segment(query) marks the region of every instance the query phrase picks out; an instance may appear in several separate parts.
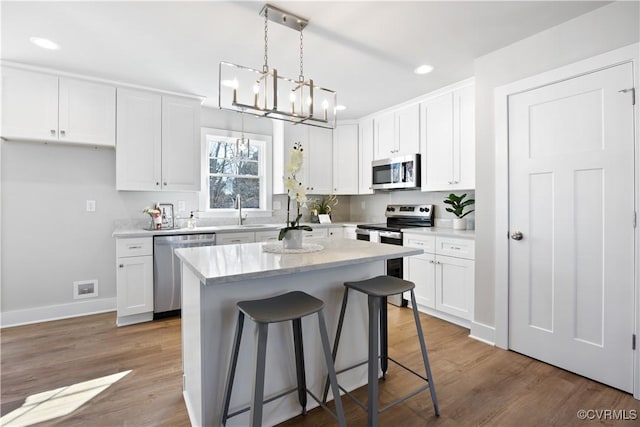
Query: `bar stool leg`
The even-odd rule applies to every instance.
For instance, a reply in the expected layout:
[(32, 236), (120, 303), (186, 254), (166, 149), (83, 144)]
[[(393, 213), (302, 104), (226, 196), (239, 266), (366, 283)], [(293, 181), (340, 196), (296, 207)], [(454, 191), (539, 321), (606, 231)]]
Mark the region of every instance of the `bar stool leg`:
[(380, 359), (382, 374), (382, 378), (386, 380), (386, 373), (388, 369), (388, 322), (387, 301), (387, 297), (381, 297), (380, 318)]
[[(318, 319), (323, 351), (328, 372), (328, 376), (332, 391), (336, 410), (336, 414), (338, 421), (340, 427), (346, 427), (346, 422), (335, 371), (334, 362), (335, 357), (331, 356), (329, 341), (326, 326), (322, 309), (318, 311)], [(326, 403), (326, 395), (324, 401), (323, 403)]]
[(307, 399), (305, 369), (304, 361), (303, 340), (301, 325), (301, 319), (292, 319), (293, 329), (293, 334), (296, 365), (297, 385), (299, 402), (302, 408), (302, 414), (306, 416), (307, 410), (306, 412)]
[(439, 417), (439, 407), (432, 375), (431, 373), (430, 366), (428, 359), (427, 352), (420, 321), (416, 303), (414, 291), (411, 289), (411, 299), (414, 318), (416, 325), (418, 337), (421, 349), (422, 356), (426, 374), (427, 375), (430, 392), (432, 400), (434, 407), (435, 415)]
[(232, 352), (225, 388), (224, 397), (225, 395), (222, 414), (221, 426), (225, 426), (228, 416), (230, 401), (236, 369), (244, 321), (244, 313), (239, 312), (232, 348)]
[[(342, 330), (346, 309), (348, 298), (348, 293), (349, 289), (345, 287), (344, 291), (342, 304), (341, 309), (339, 316), (339, 320), (333, 346), (332, 353), (333, 364), (334, 364), (337, 356), (338, 346)], [(322, 400), (322, 402), (326, 404), (328, 395), (329, 387), (329, 378), (327, 378), (325, 382), (324, 390)], [(334, 392), (334, 398), (336, 396)]]
[(266, 359), (266, 349), (268, 330), (268, 323), (257, 323), (258, 337), (255, 365), (254, 392), (253, 403), (251, 409), (251, 423), (252, 427), (261, 427), (262, 423), (262, 419), (264, 395), (265, 369)]
[(369, 316), (369, 336), (368, 359), (368, 402), (367, 406), (368, 412), (368, 427), (378, 427), (378, 377), (379, 361), (378, 357), (379, 351), (379, 340), (380, 302), (381, 298), (372, 296), (368, 296)]

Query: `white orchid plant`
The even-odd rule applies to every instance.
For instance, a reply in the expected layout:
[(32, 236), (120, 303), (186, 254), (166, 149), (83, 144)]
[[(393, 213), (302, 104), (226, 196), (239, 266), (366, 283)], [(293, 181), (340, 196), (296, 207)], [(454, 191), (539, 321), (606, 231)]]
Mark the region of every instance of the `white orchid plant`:
[[(289, 230), (299, 230), (312, 231), (311, 227), (304, 225), (300, 225), (299, 222), (302, 216), (300, 212), (300, 207), (306, 205), (307, 199), (305, 189), (302, 182), (297, 178), (297, 174), (301, 171), (304, 158), (302, 145), (300, 142), (296, 142), (291, 149), (289, 161), (286, 166), (287, 175), (284, 179), (284, 184), (287, 191), (287, 217), (286, 226), (280, 230), (278, 239), (282, 240), (286, 235)], [(296, 216), (292, 222), (290, 216), (291, 202), (293, 198), (296, 203)]]

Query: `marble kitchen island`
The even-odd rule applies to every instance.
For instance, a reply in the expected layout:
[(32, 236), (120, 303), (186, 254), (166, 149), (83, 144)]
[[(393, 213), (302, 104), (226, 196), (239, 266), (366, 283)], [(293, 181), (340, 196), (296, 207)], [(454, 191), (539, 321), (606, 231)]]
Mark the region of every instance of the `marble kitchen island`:
[[(182, 309), (183, 393), (191, 423), (195, 426), (219, 426), (223, 392), (237, 316), (236, 302), (243, 300), (270, 297), (293, 290), (304, 291), (325, 301), (325, 316), (331, 342), (334, 337), (345, 281), (365, 279), (385, 273), (387, 259), (422, 254), (421, 249), (344, 239), (309, 239), (325, 248), (318, 252), (299, 254), (275, 254), (262, 251), (263, 243), (254, 243), (181, 249), (175, 251), (182, 262)], [(265, 386), (265, 398), (292, 387), (296, 382), (291, 322), (270, 325), (268, 338)], [(367, 302), (363, 295), (351, 294), (341, 341), (342, 350), (336, 362), (337, 369), (367, 359)], [(231, 412), (245, 406), (250, 402), (254, 371), (254, 323), (246, 320), (231, 403)], [(309, 316), (302, 321), (307, 385), (314, 394), (320, 396), (326, 373), (321, 349), (316, 316)], [(295, 393), (264, 406), (264, 425), (272, 425), (293, 417), (301, 412)], [(366, 384), (366, 365), (339, 376), (339, 382), (349, 390)], [(249, 424), (249, 411), (228, 420), (228, 426), (245, 426)], [(318, 405), (310, 398), (307, 409)]]

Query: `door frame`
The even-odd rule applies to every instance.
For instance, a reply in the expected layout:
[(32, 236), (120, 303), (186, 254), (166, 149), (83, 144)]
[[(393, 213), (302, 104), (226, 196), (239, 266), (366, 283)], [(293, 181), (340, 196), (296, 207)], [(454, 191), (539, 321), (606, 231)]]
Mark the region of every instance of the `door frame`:
[[(509, 349), (509, 229), (509, 197), (508, 96), (551, 84), (559, 82), (631, 61), (634, 75), (634, 86), (636, 90), (636, 103), (634, 110), (635, 165), (634, 170), (634, 211), (639, 212), (640, 186), (640, 149), (638, 145), (640, 138), (640, 128), (638, 106), (640, 99), (640, 79), (638, 73), (640, 43), (636, 43), (606, 53), (495, 88), (494, 92), (495, 166), (495, 219), (494, 223), (495, 255), (495, 345), (504, 349)], [(634, 269), (634, 332), (640, 340), (640, 267), (638, 257), (640, 250), (640, 224), (635, 228), (634, 237), (635, 262)], [(633, 381), (634, 398), (640, 399), (640, 343), (637, 343), (634, 356)]]

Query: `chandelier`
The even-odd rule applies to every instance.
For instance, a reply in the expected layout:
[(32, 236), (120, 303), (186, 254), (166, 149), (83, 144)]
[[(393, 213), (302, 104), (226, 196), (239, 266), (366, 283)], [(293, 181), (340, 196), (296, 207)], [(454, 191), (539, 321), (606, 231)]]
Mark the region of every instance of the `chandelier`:
[[(222, 61), (219, 67), (219, 108), (292, 122), (327, 128), (334, 128), (336, 124), (336, 92), (316, 85), (312, 79), (305, 80), (303, 70), (303, 29), (308, 25), (308, 20), (267, 4), (260, 11), (260, 16), (264, 16), (264, 64), (261, 70)], [(276, 22), (300, 32), (300, 74), (296, 80), (279, 75), (275, 68), (268, 68), (268, 21)]]

